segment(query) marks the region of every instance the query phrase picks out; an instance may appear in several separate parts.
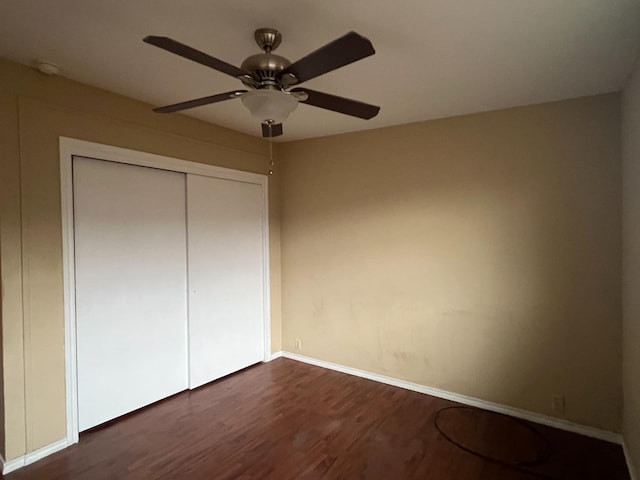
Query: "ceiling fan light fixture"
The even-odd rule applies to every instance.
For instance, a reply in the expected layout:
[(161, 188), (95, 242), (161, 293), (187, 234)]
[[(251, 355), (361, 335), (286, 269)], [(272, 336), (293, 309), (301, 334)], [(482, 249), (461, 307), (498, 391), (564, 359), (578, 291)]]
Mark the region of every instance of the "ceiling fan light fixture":
[(289, 114), (293, 112), (298, 106), (298, 100), (293, 96), (278, 90), (270, 89), (251, 90), (240, 97), (243, 104), (252, 115), (255, 118), (262, 123), (267, 122), (275, 124), (281, 123), (288, 118)]

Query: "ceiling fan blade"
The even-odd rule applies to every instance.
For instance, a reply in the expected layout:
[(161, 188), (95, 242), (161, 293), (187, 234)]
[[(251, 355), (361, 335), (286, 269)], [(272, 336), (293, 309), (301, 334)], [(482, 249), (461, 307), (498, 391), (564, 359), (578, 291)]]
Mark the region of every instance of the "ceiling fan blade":
[(294, 88), (290, 92), (303, 92), (307, 94), (307, 98), (299, 102), (345, 114), (365, 119), (370, 119), (376, 116), (380, 112), (380, 107), (357, 101), (304, 88)]
[(246, 75), (250, 73), (225, 62), (167, 37), (155, 36), (147, 36), (142, 41), (173, 53), (193, 61), (209, 67), (237, 78)]
[(281, 123), (279, 124), (267, 125), (269, 124), (262, 123), (262, 136), (265, 138), (270, 138), (282, 135), (283, 133), (283, 127)]
[(375, 51), (371, 42), (366, 38), (355, 32), (350, 32), (345, 35), (331, 42), (290, 65), (281, 72), (280, 77), (286, 74), (293, 74), (297, 79), (298, 84), (339, 68), (374, 54)]
[(153, 109), (154, 112), (159, 113), (170, 113), (201, 106), (219, 102), (236, 98), (248, 91), (246, 90), (237, 90), (235, 91), (227, 92), (215, 95), (200, 98)]

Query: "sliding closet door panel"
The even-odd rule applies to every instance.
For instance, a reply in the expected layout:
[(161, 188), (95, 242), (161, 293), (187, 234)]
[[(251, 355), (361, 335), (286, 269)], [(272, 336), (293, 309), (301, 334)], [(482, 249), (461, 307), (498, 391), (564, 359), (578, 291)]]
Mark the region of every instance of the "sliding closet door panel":
[(73, 164), (75, 243), (79, 430), (84, 430), (186, 389), (188, 380), (187, 359), (187, 311), (185, 174), (91, 159), (75, 158)]
[(189, 290), (190, 387), (193, 388), (263, 360), (264, 355), (263, 262), (263, 206), (262, 187), (256, 184), (192, 175), (187, 175), (187, 186)]

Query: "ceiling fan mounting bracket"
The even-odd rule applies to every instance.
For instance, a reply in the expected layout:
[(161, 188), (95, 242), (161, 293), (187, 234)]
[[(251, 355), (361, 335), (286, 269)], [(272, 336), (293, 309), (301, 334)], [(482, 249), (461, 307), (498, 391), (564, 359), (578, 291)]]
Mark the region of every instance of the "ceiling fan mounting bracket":
[(260, 28), (255, 31), (254, 36), (256, 42), (261, 49), (266, 53), (270, 53), (276, 49), (280, 45), (282, 38), (281, 34), (278, 30), (271, 28)]

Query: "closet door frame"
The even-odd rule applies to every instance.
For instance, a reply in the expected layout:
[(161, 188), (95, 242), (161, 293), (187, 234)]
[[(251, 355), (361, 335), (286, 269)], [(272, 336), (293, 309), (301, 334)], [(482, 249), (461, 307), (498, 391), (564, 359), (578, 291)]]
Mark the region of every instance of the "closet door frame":
[(68, 446), (79, 441), (78, 410), (76, 314), (75, 307), (75, 257), (73, 201), (73, 157), (78, 156), (119, 163), (160, 169), (188, 174), (193, 174), (260, 185), (262, 190), (262, 247), (263, 269), (263, 318), (264, 362), (271, 360), (270, 282), (269, 261), (268, 180), (266, 175), (214, 166), (143, 152), (65, 137), (59, 137), (60, 163), (63, 264), (65, 351), (66, 412), (66, 442)]

